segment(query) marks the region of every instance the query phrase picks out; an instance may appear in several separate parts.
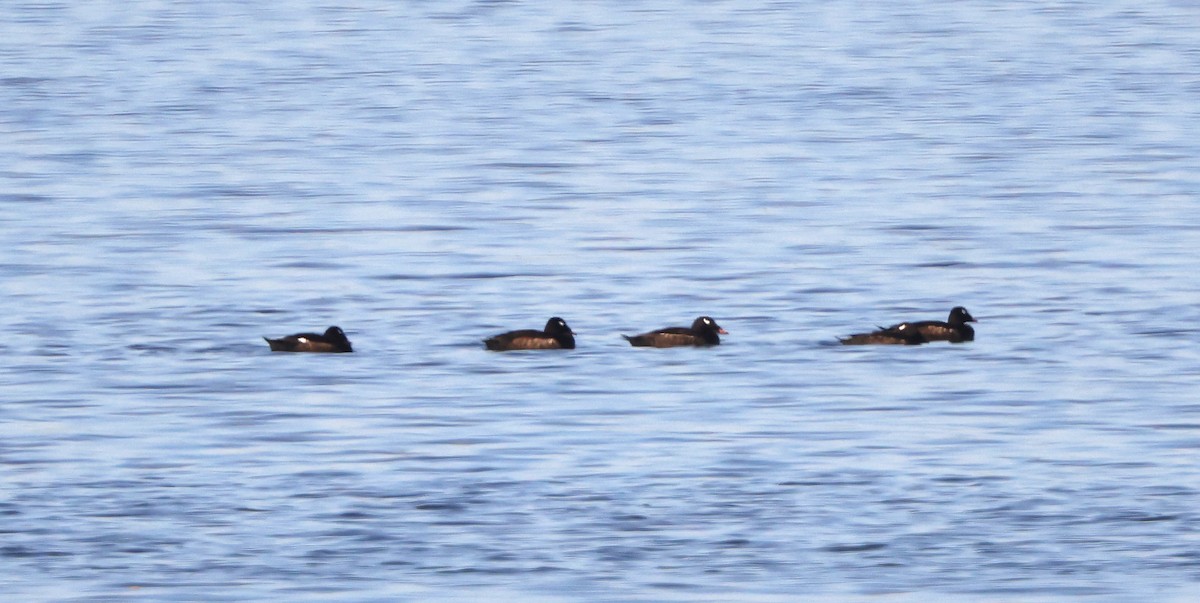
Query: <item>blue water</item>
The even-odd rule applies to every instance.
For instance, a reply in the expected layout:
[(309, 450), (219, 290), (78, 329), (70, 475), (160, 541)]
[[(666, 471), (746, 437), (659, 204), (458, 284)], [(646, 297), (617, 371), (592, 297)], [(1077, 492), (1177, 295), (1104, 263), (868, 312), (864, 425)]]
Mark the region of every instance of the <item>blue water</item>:
[[(0, 250), (1, 347), (0, 590), (11, 601), (398, 601), (463, 600), (562, 601), (1193, 601), (1200, 597), (1200, 306), (1200, 171), (1200, 9), (1187, 2), (732, 3), (676, 0), (669, 2), (361, 2), (356, 9), (300, 2), (10, 3), (0, 21)], [(960, 304), (980, 319), (973, 344), (839, 348), (834, 337), (904, 320), (939, 319)], [(618, 335), (684, 323), (711, 314), (731, 333), (715, 349), (633, 350)], [(539, 327), (558, 314), (578, 332), (576, 351), (488, 354), (478, 340), (508, 329)], [(338, 324), (357, 349), (349, 355), (271, 355), (262, 339)]]

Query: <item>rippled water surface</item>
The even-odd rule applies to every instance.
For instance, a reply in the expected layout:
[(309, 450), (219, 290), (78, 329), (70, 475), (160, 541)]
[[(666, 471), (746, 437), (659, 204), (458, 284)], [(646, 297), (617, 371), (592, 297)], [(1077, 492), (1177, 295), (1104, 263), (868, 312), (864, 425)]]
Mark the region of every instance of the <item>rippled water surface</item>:
[[(364, 2), (353, 7), (297, 2), (10, 3), (0, 24), (0, 204), (3, 402), (0, 406), (0, 590), (20, 601), (162, 600), (869, 601), (1193, 601), (1200, 597), (1200, 327), (1196, 254), (1200, 246), (1200, 10), (1185, 2), (736, 3)], [(941, 319), (956, 304), (978, 317), (977, 342), (906, 347), (838, 347), (835, 337), (906, 319)], [(717, 349), (631, 349), (618, 335), (686, 323), (706, 313), (731, 332)], [(560, 314), (579, 335), (574, 352), (485, 353), (478, 340), (508, 329), (537, 327)], [(262, 339), (337, 324), (350, 334), (354, 355), (272, 355)]]

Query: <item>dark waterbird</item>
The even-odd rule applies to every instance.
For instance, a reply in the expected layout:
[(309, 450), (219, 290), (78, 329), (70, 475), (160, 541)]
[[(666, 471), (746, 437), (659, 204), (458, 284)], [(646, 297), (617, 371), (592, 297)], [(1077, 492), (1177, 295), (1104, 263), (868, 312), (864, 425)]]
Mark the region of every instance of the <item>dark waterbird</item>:
[(351, 344), (343, 330), (336, 326), (331, 326), (323, 334), (307, 333), (302, 333), (291, 335), (276, 339), (264, 338), (269, 344), (271, 351), (280, 352), (344, 353), (353, 352)]
[(927, 341), (948, 341), (954, 343), (973, 341), (975, 333), (973, 328), (966, 323), (977, 322), (964, 307), (956, 306), (950, 312), (947, 321), (922, 321), (910, 323), (913, 327), (918, 329)]
[(632, 346), (664, 348), (683, 346), (712, 346), (720, 344), (719, 334), (728, 334), (728, 332), (718, 325), (712, 317), (702, 316), (696, 319), (690, 327), (669, 327), (633, 336), (622, 335)]
[(843, 345), (916, 345), (924, 343), (928, 340), (921, 334), (920, 330), (916, 328), (910, 323), (900, 323), (891, 327), (881, 328), (873, 332), (854, 334), (844, 338), (838, 338)]
[(495, 351), (560, 349), (575, 349), (574, 333), (563, 319), (558, 317), (552, 317), (547, 322), (543, 331), (528, 329), (511, 331), (483, 340), (487, 349)]
[(977, 322), (964, 307), (958, 306), (951, 310), (947, 321), (920, 321), (900, 323), (868, 333), (861, 333), (838, 339), (845, 345), (893, 344), (906, 345), (914, 345), (934, 341), (948, 341), (954, 344), (974, 340), (974, 330), (967, 322)]

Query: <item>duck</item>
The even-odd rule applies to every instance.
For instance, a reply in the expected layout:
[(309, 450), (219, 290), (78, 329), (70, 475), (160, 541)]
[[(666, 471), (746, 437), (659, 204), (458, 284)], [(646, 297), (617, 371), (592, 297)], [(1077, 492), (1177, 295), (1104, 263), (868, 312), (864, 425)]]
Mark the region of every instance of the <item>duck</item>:
[(940, 321), (922, 321), (909, 323), (920, 332), (927, 341), (948, 341), (952, 343), (960, 343), (974, 340), (975, 333), (973, 327), (966, 323), (978, 321), (962, 306), (955, 306), (949, 313), (948, 320), (944, 322)]
[(574, 333), (563, 319), (559, 317), (552, 317), (547, 322), (543, 330), (526, 329), (507, 332), (482, 340), (487, 350), (496, 351), (562, 349), (572, 349), (576, 347)]
[(914, 326), (914, 323), (903, 322), (886, 328), (880, 328), (874, 332), (853, 334), (848, 337), (838, 339), (844, 345), (917, 345), (928, 342), (920, 330)]
[(622, 335), (633, 347), (650, 347), (663, 348), (685, 346), (713, 346), (721, 344), (719, 334), (729, 334), (726, 330), (719, 326), (713, 318), (706, 316), (700, 316), (693, 321), (691, 327), (669, 327), (633, 336)]
[(343, 330), (337, 326), (330, 326), (323, 334), (307, 333), (302, 333), (291, 335), (276, 339), (264, 337), (269, 345), (271, 351), (278, 352), (345, 353), (353, 352), (351, 344)]

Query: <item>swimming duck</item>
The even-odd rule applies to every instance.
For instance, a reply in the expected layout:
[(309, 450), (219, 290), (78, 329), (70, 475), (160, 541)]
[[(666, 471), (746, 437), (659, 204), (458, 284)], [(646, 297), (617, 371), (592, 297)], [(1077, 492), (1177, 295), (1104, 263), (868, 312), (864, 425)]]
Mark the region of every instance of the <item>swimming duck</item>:
[(844, 345), (918, 345), (928, 341), (917, 327), (912, 323), (905, 322), (885, 328), (881, 328), (873, 332), (854, 334), (838, 340)]
[(483, 340), (487, 349), (494, 351), (527, 350), (558, 349), (575, 349), (574, 333), (563, 319), (558, 317), (552, 317), (547, 322), (544, 330), (540, 331), (531, 329), (517, 330), (504, 333)]
[(718, 325), (712, 317), (702, 316), (696, 319), (690, 327), (669, 327), (633, 336), (622, 335), (632, 346), (664, 348), (682, 346), (712, 346), (720, 344), (719, 334), (728, 334), (728, 332)]
[(918, 330), (927, 341), (948, 341), (954, 343), (973, 341), (974, 337), (974, 330), (967, 322), (977, 322), (964, 307), (956, 306), (950, 312), (947, 321), (922, 321), (909, 323)]
[(303, 333), (291, 335), (276, 339), (264, 338), (268, 343), (271, 351), (282, 352), (346, 353), (353, 352), (351, 344), (344, 332), (338, 326), (331, 326), (323, 334)]

